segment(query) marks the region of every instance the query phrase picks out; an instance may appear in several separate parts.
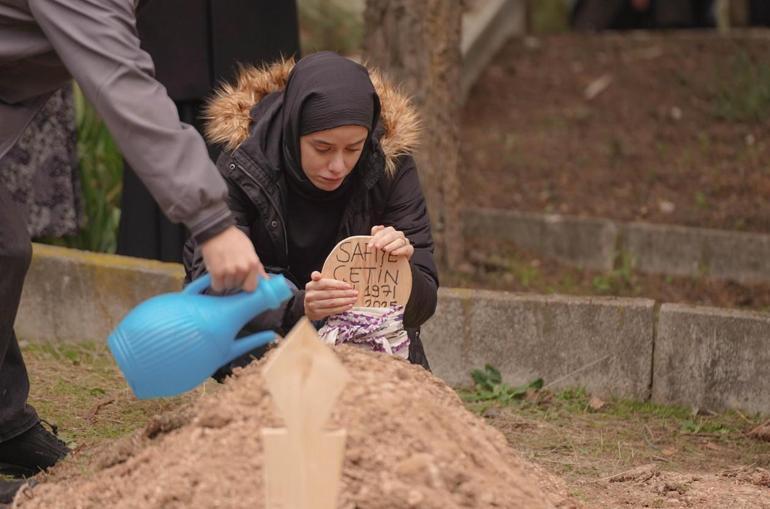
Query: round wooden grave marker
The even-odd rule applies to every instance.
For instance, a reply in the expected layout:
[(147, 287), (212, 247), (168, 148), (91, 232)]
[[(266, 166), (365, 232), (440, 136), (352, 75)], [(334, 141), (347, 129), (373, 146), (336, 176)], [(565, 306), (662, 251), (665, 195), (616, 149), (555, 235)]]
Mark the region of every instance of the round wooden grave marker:
[(410, 296), (412, 284), (411, 268), (406, 257), (393, 255), (379, 249), (366, 249), (371, 236), (353, 236), (340, 241), (325, 260), (322, 271), (323, 277), (350, 283), (360, 292), (355, 307), (387, 307), (399, 305), (405, 306)]

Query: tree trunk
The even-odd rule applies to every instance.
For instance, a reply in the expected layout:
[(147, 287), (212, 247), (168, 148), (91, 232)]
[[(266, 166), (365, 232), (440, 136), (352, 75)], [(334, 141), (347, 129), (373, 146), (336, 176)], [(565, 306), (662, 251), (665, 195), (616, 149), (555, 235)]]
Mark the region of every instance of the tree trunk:
[(460, 75), (462, 60), (460, 47), (462, 2), (455, 0), (366, 0), (364, 52), (367, 62), (381, 69), (391, 78), (398, 81), (407, 93), (411, 95), (422, 120), (421, 144), (415, 156), (430, 212), (439, 263), (447, 267), (457, 268), (463, 257), (463, 241), (459, 213), (458, 163), (459, 159), (459, 104), (461, 93)]

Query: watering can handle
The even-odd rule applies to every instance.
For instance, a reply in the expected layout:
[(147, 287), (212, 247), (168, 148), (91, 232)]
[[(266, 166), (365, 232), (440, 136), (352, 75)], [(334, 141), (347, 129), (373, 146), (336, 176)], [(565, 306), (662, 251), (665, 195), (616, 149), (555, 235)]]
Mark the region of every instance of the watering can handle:
[[(211, 277), (208, 273), (193, 281), (189, 284), (183, 289), (182, 293), (189, 294), (197, 294), (201, 293), (205, 290), (210, 287), (211, 283)], [(258, 282), (264, 279), (260, 276), (258, 276)]]
[(210, 287), (211, 281), (211, 277), (208, 273), (203, 276), (193, 281), (183, 289), (182, 293), (187, 294), (197, 294), (201, 293), (205, 290)]

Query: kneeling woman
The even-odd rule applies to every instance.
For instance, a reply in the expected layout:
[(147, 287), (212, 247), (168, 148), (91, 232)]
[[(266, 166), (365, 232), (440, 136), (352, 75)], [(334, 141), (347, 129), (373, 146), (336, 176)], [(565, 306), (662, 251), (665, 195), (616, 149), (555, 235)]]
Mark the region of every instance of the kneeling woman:
[[(377, 78), (375, 87), (365, 67), (334, 53), (324, 52), (307, 56), (293, 66), (290, 62), (277, 63), (268, 68), (244, 70), (235, 86), (226, 86), (210, 105), (208, 132), (210, 140), (227, 146), (217, 165), (229, 185), (229, 204), (239, 227), (249, 235), (267, 272), (283, 274), (296, 285), (294, 296), (282, 309), (260, 316), (250, 328), (274, 329), (284, 334), (303, 316), (318, 321), (351, 309), (358, 296), (349, 284), (321, 277), (320, 271), (327, 255), (341, 239), (354, 235), (373, 235), (372, 247), (409, 259), (412, 271), (412, 294), (404, 309), (403, 324), (409, 336), (409, 361), (429, 367), (419, 337), (419, 327), (434, 313), (437, 299), (438, 278), (426, 205), (411, 152), (417, 137), (417, 119), (406, 98)], [(199, 251), (191, 240), (186, 246), (184, 255), (188, 282), (206, 272)]]

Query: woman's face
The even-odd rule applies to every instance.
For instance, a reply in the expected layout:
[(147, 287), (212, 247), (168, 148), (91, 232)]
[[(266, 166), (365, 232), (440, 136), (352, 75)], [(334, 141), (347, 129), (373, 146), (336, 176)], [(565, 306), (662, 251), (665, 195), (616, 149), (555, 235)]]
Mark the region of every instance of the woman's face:
[(301, 163), (303, 171), (315, 187), (325, 191), (332, 191), (338, 188), (354, 168), (361, 154), (369, 132), (364, 126), (350, 125), (311, 133), (300, 137)]

